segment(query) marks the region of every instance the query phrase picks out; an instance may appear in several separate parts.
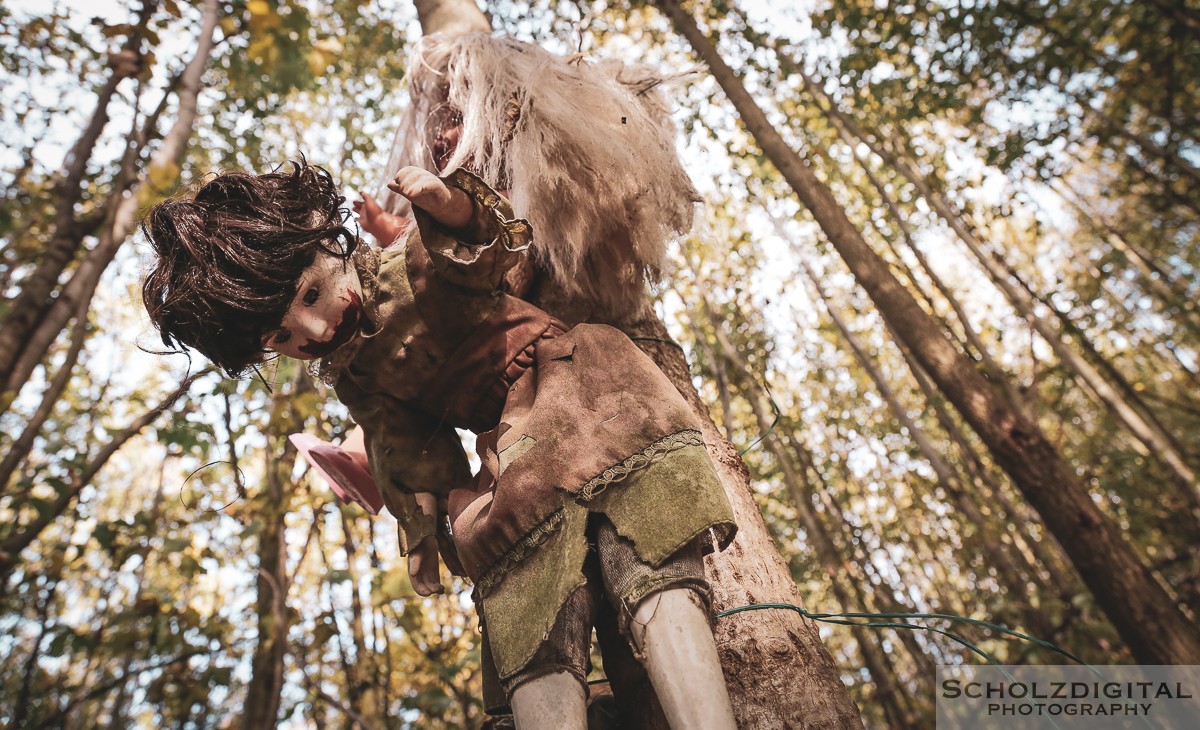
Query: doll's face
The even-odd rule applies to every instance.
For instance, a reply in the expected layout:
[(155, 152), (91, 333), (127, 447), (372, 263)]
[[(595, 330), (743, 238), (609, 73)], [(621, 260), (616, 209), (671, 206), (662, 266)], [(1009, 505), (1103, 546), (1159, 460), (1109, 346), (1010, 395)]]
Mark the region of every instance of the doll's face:
[(436, 132), (433, 140), (432, 149), (435, 164), (438, 170), (443, 170), (456, 149), (461, 138), (463, 121), (460, 113), (447, 106), (435, 114)]
[(356, 271), (349, 261), (324, 253), (318, 253), (316, 261), (303, 272), (298, 284), (296, 296), (284, 317), (279, 328), (264, 335), (264, 346), (268, 349), (296, 359), (309, 360), (324, 357), (353, 338), (357, 331), (362, 312), (362, 290)]

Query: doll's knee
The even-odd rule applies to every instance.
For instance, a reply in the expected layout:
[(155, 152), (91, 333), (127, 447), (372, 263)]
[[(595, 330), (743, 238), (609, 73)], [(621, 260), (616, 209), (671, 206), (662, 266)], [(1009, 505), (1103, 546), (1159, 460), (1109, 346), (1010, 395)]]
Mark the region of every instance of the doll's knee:
[(643, 561), (630, 541), (620, 536), (610, 521), (602, 515), (596, 514), (593, 525), (593, 537), (607, 596), (617, 610), (619, 629), (629, 642), (638, 658), (642, 660), (643, 633), (650, 618), (654, 616), (665, 592), (676, 591), (708, 618), (711, 602), (711, 590), (705, 577), (701, 550), (696, 543), (688, 544), (656, 566)]

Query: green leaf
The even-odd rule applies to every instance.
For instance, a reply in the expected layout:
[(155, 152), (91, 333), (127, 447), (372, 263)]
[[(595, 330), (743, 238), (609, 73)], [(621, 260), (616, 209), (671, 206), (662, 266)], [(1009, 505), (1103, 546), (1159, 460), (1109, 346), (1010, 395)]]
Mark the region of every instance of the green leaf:
[(30, 498), (26, 502), (37, 511), (40, 519), (45, 520), (52, 519), (56, 514), (56, 508), (55, 501), (39, 498)]
[(163, 544), (162, 551), (169, 553), (173, 553), (180, 552), (190, 547), (192, 543), (190, 538), (167, 538)]
[(182, 576), (188, 579), (192, 579), (199, 573), (205, 572), (202, 566), (193, 556), (183, 554), (180, 559), (179, 571)]
[(115, 541), (116, 533), (108, 523), (102, 523), (97, 525), (92, 535), (103, 549), (107, 550), (111, 550)]

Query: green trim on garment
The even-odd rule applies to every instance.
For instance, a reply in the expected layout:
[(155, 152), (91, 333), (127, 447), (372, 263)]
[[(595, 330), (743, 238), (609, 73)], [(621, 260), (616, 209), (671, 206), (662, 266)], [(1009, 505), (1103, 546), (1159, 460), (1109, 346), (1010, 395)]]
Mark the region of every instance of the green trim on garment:
[[(580, 503), (590, 502), (612, 484), (624, 481), (632, 474), (645, 469), (660, 461), (669, 454), (689, 446), (704, 447), (703, 437), (698, 430), (684, 430), (666, 436), (654, 442), (587, 481), (575, 496), (575, 500)], [(476, 583), (475, 592), (478, 598), (486, 598), (490, 591), (518, 563), (524, 559), (558, 529), (562, 522), (563, 509), (559, 508), (522, 537), (490, 566)]]
[(668, 454), (687, 446), (705, 446), (701, 433), (695, 430), (686, 430), (671, 434), (658, 440), (585, 482), (575, 498), (581, 501), (590, 501), (606, 489), (611, 484), (625, 480), (632, 473), (646, 468), (659, 461)]
[(499, 582), (502, 578), (559, 529), (563, 521), (564, 508), (560, 507), (522, 537), (499, 558), (476, 582), (474, 591), (477, 599), (486, 598), (493, 586)]
[(449, 181), (456, 187), (466, 193), (485, 211), (493, 217), (499, 226), (500, 236), (507, 251), (522, 251), (530, 246), (533, 234), (531, 225), (526, 219), (513, 217), (510, 203), (478, 176), (463, 168), (459, 168), (448, 176)]

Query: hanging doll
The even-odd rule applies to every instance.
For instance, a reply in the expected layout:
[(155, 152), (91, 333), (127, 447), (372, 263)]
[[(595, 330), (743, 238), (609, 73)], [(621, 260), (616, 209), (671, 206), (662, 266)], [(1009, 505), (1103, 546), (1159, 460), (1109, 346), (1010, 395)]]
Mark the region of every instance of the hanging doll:
[[(212, 178), (189, 198), (166, 201), (152, 211), (144, 227), (159, 259), (143, 286), (146, 307), (167, 345), (195, 347), (234, 376), (274, 353), (310, 361), (363, 429), (370, 472), (399, 528), (415, 589), (426, 594), (437, 590), (439, 536), (446, 561), (472, 580), (484, 638), (484, 661), (503, 692), (485, 691), (489, 712), (509, 703), (519, 728), (583, 728), (591, 627), (602, 601), (612, 604), (634, 652), (644, 663), (671, 727), (735, 727), (708, 619), (709, 593), (700, 557), (729, 543), (736, 527), (689, 406), (657, 367), (619, 329), (593, 324), (568, 325), (504, 291), (505, 274), (529, 255), (563, 286), (597, 297), (612, 318), (641, 294), (644, 273), (656, 271), (667, 235), (689, 223), (692, 193), (671, 146), (670, 126), (649, 74), (563, 61), (531, 46), (480, 35), (425, 43), (410, 68), (414, 105), (405, 123), (422, 166), (401, 167), (388, 189), (409, 204), (417, 225), (405, 229), (394, 219), (370, 210), (373, 231), (402, 238), (381, 252), (360, 244), (346, 226), (347, 215), (330, 174), (303, 161), (265, 175), (229, 173)], [(482, 468), (473, 478), (455, 428), (477, 432)], [(448, 168), (440, 178), (424, 167)], [(383, 202), (399, 212), (397, 197)]]

